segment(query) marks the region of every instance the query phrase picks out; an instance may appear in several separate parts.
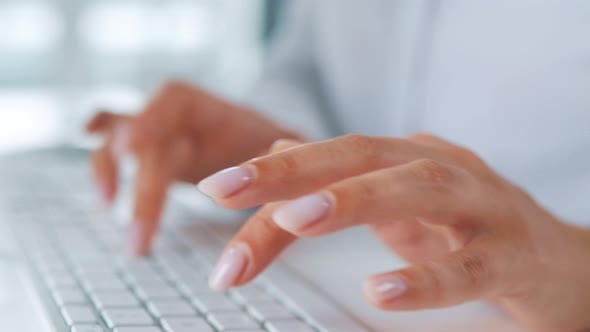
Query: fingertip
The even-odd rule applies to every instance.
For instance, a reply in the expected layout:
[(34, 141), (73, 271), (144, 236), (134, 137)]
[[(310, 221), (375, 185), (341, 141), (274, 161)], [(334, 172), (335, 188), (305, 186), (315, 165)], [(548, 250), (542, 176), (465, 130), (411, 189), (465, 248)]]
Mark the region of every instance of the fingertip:
[(381, 309), (392, 309), (393, 304), (398, 301), (401, 297), (407, 293), (408, 287), (406, 280), (403, 278), (395, 274), (383, 274), (370, 277), (363, 283), (363, 292), (369, 303)]
[(222, 254), (215, 266), (208, 280), (209, 286), (212, 289), (219, 292), (224, 292), (237, 285), (252, 259), (251, 249), (246, 242), (239, 242), (229, 246)]
[(199, 191), (217, 201), (224, 201), (224, 199), (237, 194), (248, 187), (256, 179), (257, 170), (255, 166), (251, 165), (242, 165), (244, 166), (231, 167), (220, 171), (204, 179), (197, 184), (197, 187)]
[(97, 186), (99, 190), (99, 194), (101, 201), (102, 204), (106, 207), (107, 207), (111, 206), (115, 199), (115, 192), (114, 185), (109, 184), (109, 181), (108, 181), (104, 179), (100, 179), (96, 180), (96, 186)]
[(105, 145), (102, 148), (93, 153), (91, 160), (91, 164), (95, 185), (98, 190), (98, 195), (102, 203), (103, 203), (107, 206), (113, 203), (116, 196), (118, 176), (117, 166), (109, 154)]
[(132, 223), (129, 228), (128, 235), (128, 252), (130, 256), (137, 257), (142, 257), (146, 256), (150, 254), (151, 248), (152, 235), (149, 231), (144, 222), (137, 220)]
[(86, 132), (91, 134), (96, 132), (103, 128), (105, 125), (107, 118), (109, 114), (108, 112), (103, 110), (100, 110), (86, 123), (85, 128)]

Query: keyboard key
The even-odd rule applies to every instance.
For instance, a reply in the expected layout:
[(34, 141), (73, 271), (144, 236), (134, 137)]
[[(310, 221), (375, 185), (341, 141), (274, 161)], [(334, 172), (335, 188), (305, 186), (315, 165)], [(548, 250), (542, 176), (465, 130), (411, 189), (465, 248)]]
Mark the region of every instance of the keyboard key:
[(160, 328), (152, 326), (138, 326), (136, 327), (126, 327), (117, 328), (113, 331), (115, 332), (163, 332)]
[(64, 273), (47, 274), (45, 278), (46, 284), (47, 282), (48, 287), (52, 289), (60, 287), (77, 287), (78, 284), (75, 278), (68, 272)]
[(92, 295), (92, 300), (96, 307), (100, 309), (114, 307), (136, 307), (140, 305), (139, 301), (132, 293), (126, 292), (99, 292)]
[(180, 283), (180, 289), (187, 297), (196, 296), (203, 293), (215, 293), (209, 286), (207, 280), (200, 276), (195, 273), (190, 275), (182, 275), (179, 277)]
[(96, 316), (94, 312), (90, 306), (76, 305), (68, 305), (61, 308), (61, 312), (67, 324), (69, 325), (89, 323), (93, 323), (97, 322)]
[(182, 300), (156, 300), (148, 303), (148, 308), (153, 315), (159, 318), (166, 316), (193, 316), (197, 315), (196, 310), (188, 303)]
[(277, 300), (270, 294), (264, 290), (260, 288), (253, 285), (247, 285), (249, 286), (244, 286), (231, 291), (231, 296), (237, 301), (243, 304), (262, 303), (273, 303)]
[(88, 324), (86, 325), (74, 325), (71, 329), (70, 331), (73, 332), (104, 332), (104, 330), (100, 325), (94, 324)]
[(99, 274), (95, 273), (91, 274), (86, 274), (82, 276), (81, 277), (82, 283), (85, 284), (99, 285), (100, 284), (117, 284), (122, 282), (122, 281), (116, 274), (112, 273), (102, 273), (104, 274), (98, 273)]
[(170, 286), (168, 282), (163, 279), (159, 279), (153, 278), (155, 279), (149, 279), (137, 280), (129, 279), (130, 283), (136, 288), (143, 287), (162, 288), (166, 288)]
[(207, 319), (219, 330), (224, 331), (234, 329), (245, 329), (260, 328), (259, 324), (246, 314), (242, 312), (222, 312), (218, 313), (212, 314), (207, 315)]
[(63, 306), (69, 304), (87, 304), (87, 299), (84, 293), (80, 289), (76, 288), (59, 288), (52, 291), (52, 294), (55, 301), (59, 306)]
[(296, 319), (295, 315), (280, 305), (275, 303), (267, 303), (263, 304), (259, 304), (248, 306), (247, 311), (254, 317), (259, 321), (264, 321), (276, 319), (276, 320), (285, 319)]
[(315, 332), (315, 330), (304, 322), (297, 320), (293, 320), (291, 321), (273, 321), (265, 323), (265, 326), (269, 332)]
[(129, 260), (122, 262), (121, 267), (124, 272), (129, 275), (137, 279), (142, 279), (149, 278), (154, 275), (160, 275), (161, 273), (151, 261), (147, 260)]
[(240, 306), (236, 303), (230, 300), (228, 297), (218, 293), (210, 293), (208, 294), (203, 294), (197, 297), (191, 298), (191, 302), (200, 312), (205, 313), (216, 311), (240, 311)]
[(184, 318), (166, 318), (162, 319), (162, 325), (166, 332), (214, 332), (213, 328), (202, 318)]
[(109, 328), (132, 325), (148, 325), (153, 324), (153, 320), (147, 313), (144, 309), (129, 309), (106, 309), (102, 311), (102, 316), (106, 323)]
[(154, 283), (168, 284), (168, 281), (163, 275), (159, 274), (151, 274), (141, 275), (133, 274), (126, 272), (124, 274), (127, 281), (134, 284), (156, 284)]
[(77, 274), (82, 275), (102, 275), (109, 274), (114, 275), (115, 270), (113, 265), (111, 259), (100, 260), (79, 262), (74, 263), (73, 267)]
[(104, 291), (124, 291), (128, 289), (127, 285), (121, 280), (115, 277), (106, 277), (105, 275), (104, 279), (84, 279), (82, 284), (85, 289), (89, 292)]
[(67, 267), (64, 262), (58, 261), (41, 261), (37, 262), (37, 269), (43, 274), (65, 274), (69, 273), (69, 271)]
[(179, 292), (171, 286), (167, 285), (164, 286), (160, 285), (153, 286), (149, 285), (146, 285), (135, 288), (136, 292), (140, 298), (144, 300), (165, 299), (180, 299), (181, 297)]

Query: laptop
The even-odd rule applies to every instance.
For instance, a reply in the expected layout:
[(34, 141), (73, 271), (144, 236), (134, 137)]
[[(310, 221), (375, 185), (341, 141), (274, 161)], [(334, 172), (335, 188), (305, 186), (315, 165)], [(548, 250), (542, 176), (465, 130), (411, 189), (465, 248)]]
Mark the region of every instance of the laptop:
[(151, 256), (140, 259), (126, 256), (126, 211), (130, 211), (127, 194), (113, 210), (100, 206), (89, 176), (88, 151), (71, 147), (57, 147), (0, 157), (0, 313), (3, 331), (118, 332), (338, 332), (401, 331), (405, 332), (488, 331), (520, 332), (524, 331), (498, 310), (484, 303), (477, 303), (441, 310), (397, 313), (383, 312), (369, 306), (361, 295), (361, 281), (370, 274), (402, 267), (404, 263), (378, 245), (367, 231), (359, 228), (317, 239), (301, 240), (291, 247), (261, 276), (248, 285), (220, 294), (208, 289), (206, 281), (212, 266), (224, 246), (248, 215), (224, 212), (214, 207), (192, 187), (173, 188), (164, 217), (163, 225)]

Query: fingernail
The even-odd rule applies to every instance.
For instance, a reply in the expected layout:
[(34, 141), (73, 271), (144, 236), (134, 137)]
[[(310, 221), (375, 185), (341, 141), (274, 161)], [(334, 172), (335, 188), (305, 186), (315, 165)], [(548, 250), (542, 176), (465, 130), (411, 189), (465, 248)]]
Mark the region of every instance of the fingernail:
[(293, 201), (281, 207), (274, 212), (273, 219), (276, 224), (287, 231), (294, 232), (298, 231), (322, 219), (327, 216), (332, 206), (332, 199), (323, 193), (305, 196)]
[(289, 139), (277, 139), (271, 146), (270, 151), (271, 153), (276, 152), (283, 151), (289, 148), (290, 148), (294, 147), (302, 143)]
[(198, 185), (198, 188), (201, 192), (210, 197), (216, 199), (224, 198), (246, 188), (254, 179), (254, 172), (252, 167), (246, 167), (242, 166), (240, 167), (232, 167), (218, 172), (201, 181)]
[(229, 249), (222, 255), (210, 276), (209, 283), (210, 288), (222, 292), (227, 290), (235, 284), (245, 267), (248, 261), (247, 248), (245, 244), (239, 244)]
[(142, 222), (136, 221), (130, 225), (128, 233), (128, 251), (130, 255), (135, 256), (144, 256), (148, 254), (148, 250), (145, 245), (145, 230)]
[(120, 158), (124, 156), (128, 152), (130, 143), (131, 131), (129, 124), (121, 124), (115, 128), (115, 132), (114, 134), (111, 152), (115, 157)]
[(397, 276), (385, 275), (387, 276), (383, 276), (375, 277), (367, 281), (365, 285), (365, 293), (372, 301), (377, 302), (385, 302), (396, 298), (403, 294), (407, 290), (407, 286), (404, 280)]

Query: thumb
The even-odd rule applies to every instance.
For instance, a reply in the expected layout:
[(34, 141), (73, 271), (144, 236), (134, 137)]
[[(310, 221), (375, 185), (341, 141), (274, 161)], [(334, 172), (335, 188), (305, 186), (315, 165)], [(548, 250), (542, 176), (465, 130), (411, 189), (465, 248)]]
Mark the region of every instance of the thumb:
[(364, 292), (369, 302), (375, 306), (385, 310), (414, 310), (444, 307), (450, 306), (481, 298), (486, 297), (494, 290), (495, 282), (492, 277), (490, 261), (486, 255), (478, 251), (464, 249), (446, 256), (440, 260), (414, 266), (401, 270), (372, 276), (365, 282)]

